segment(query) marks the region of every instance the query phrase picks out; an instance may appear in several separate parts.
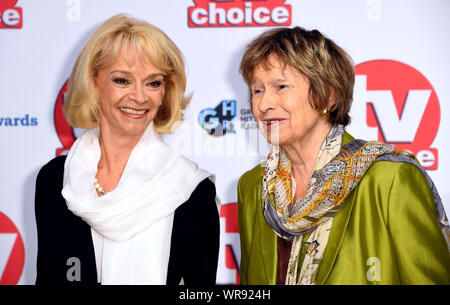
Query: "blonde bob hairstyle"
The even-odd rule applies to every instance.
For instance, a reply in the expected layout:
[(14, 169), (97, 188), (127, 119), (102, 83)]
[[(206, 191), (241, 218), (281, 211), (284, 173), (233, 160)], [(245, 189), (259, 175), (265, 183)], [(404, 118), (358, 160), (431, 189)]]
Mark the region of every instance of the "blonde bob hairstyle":
[(173, 41), (160, 29), (148, 23), (124, 14), (120, 14), (110, 18), (100, 25), (87, 41), (77, 59), (69, 80), (67, 95), (63, 107), (64, 114), (70, 126), (86, 129), (98, 127), (100, 117), (100, 107), (94, 82), (94, 78), (100, 69), (110, 66), (124, 50), (130, 50), (138, 53), (140, 59), (147, 58), (166, 75), (165, 80), (165, 95), (162, 103), (153, 121), (155, 130), (160, 133), (168, 133), (172, 132), (176, 122), (182, 120), (182, 112), (188, 105), (191, 97), (184, 95), (186, 87), (186, 79), (183, 56)]
[(282, 64), (292, 67), (307, 77), (310, 82), (309, 92), (311, 97), (310, 102), (312, 107), (320, 112), (327, 108), (328, 112), (326, 118), (329, 123), (347, 125), (351, 122), (349, 114), (353, 97), (353, 89), (355, 77), (352, 60), (348, 54), (331, 40), (316, 30), (309, 31), (297, 26), (293, 28), (279, 28), (267, 31), (263, 33), (248, 45), (241, 61), (240, 70), (246, 83), (250, 87), (256, 67), (262, 65), (265, 69), (269, 68), (269, 56), (273, 56)]

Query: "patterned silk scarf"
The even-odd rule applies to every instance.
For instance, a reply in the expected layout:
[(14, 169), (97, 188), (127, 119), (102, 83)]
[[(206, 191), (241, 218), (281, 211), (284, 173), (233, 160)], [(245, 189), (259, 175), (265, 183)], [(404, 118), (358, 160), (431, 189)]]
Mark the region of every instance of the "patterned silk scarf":
[[(441, 227), (448, 242), (449, 229), (447, 220), (443, 206), (435, 186), (427, 174), (410, 153), (391, 145), (375, 142), (367, 142), (360, 140), (354, 140), (341, 148), (342, 138), (345, 129), (340, 125), (334, 125), (322, 144), (317, 161), (304, 198), (299, 198), (293, 203), (293, 194), (295, 194), (295, 181), (292, 177), (292, 164), (285, 152), (278, 146), (272, 146), (266, 165), (262, 186), (262, 203), (265, 219), (278, 236), (293, 241), (291, 251), (285, 284), (315, 284), (317, 270), (327, 244), (333, 221), (333, 217), (343, 200), (359, 182), (367, 170), (374, 162), (382, 160), (411, 163), (420, 169), (426, 178), (434, 197)], [(303, 235), (312, 232), (306, 242), (307, 249), (302, 266), (299, 266), (300, 254), (303, 239)]]

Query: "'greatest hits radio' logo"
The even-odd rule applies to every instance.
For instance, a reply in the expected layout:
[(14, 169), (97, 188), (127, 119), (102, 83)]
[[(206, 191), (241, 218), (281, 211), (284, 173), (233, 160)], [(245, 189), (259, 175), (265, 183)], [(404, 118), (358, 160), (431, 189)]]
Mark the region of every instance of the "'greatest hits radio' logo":
[(438, 150), (431, 147), (439, 128), (440, 120), (440, 105), (436, 92), (426, 77), (413, 67), (397, 61), (389, 60), (375, 60), (359, 64), (355, 68), (356, 79), (355, 83), (354, 98), (351, 113), (352, 121), (349, 132), (357, 134), (355, 136), (370, 140), (375, 140), (393, 144), (414, 153), (423, 167), (428, 170), (434, 170), (438, 168)]
[(198, 118), (199, 122), (203, 129), (207, 131), (211, 135), (217, 137), (225, 135), (227, 133), (235, 133), (234, 126), (231, 121), (235, 118), (236, 114), (236, 100), (223, 100), (214, 108), (209, 108), (203, 109), (200, 113)]
[(195, 6), (188, 7), (188, 27), (237, 27), (260, 26), (287, 26), (291, 24), (292, 16), (291, 6), (284, 4), (285, 0), (194, 0)]

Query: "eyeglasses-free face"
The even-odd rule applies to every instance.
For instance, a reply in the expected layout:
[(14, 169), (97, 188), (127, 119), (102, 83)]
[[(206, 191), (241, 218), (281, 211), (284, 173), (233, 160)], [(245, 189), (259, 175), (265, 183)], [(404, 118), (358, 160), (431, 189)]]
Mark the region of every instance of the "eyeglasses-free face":
[(311, 106), (309, 93), (310, 83), (307, 77), (292, 67), (284, 65), (277, 60), (274, 56), (269, 57), (267, 67), (261, 65), (256, 68), (253, 74), (253, 79), (250, 85), (252, 110), (260, 128), (269, 143), (277, 145), (308, 143), (308, 137), (314, 137), (315, 134), (323, 134), (324, 129), (329, 130), (330, 126), (325, 119), (321, 117), (320, 113)]
[(144, 60), (139, 56), (131, 52), (123, 52), (111, 66), (99, 70), (97, 75), (94, 79), (98, 95), (98, 99), (101, 107), (100, 124), (103, 135), (108, 134), (117, 137), (129, 136), (134, 137), (140, 137), (155, 117), (158, 110), (164, 98), (165, 92), (165, 75), (161, 70), (154, 66), (152, 62), (148, 59)]

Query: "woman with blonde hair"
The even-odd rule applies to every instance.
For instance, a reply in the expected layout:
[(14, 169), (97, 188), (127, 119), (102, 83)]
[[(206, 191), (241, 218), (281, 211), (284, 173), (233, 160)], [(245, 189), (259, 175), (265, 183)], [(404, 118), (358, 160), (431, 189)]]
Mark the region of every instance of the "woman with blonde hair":
[(121, 14), (106, 20), (90, 37), (84, 46), (73, 68), (63, 112), (71, 126), (88, 129), (72, 146), (67, 156), (57, 157), (44, 166), (39, 173), (36, 184), (35, 207), (38, 235), (37, 284), (65, 283), (108, 284), (215, 284), (219, 244), (219, 229), (218, 206), (213, 176), (171, 149), (163, 141), (160, 134), (172, 132), (176, 122), (182, 119), (182, 113), (191, 99), (185, 96), (186, 79), (182, 54), (169, 37), (158, 28), (146, 22)]

